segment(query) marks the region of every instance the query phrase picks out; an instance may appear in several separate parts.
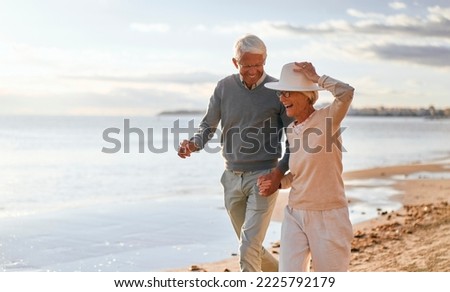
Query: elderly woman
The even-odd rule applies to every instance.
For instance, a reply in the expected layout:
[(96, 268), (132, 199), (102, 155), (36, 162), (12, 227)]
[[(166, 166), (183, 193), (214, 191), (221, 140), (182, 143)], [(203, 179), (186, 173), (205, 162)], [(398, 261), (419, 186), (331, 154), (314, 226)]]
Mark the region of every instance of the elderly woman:
[[(311, 62), (288, 63), (283, 67), (279, 82), (265, 83), (266, 87), (276, 90), (279, 97), (286, 109), (287, 115), (296, 119), (287, 129), (287, 137), (290, 147), (289, 173), (282, 179), (281, 188), (290, 188), (289, 199), (285, 211), (281, 234), (280, 272), (309, 271), (311, 257), (313, 271), (326, 272), (348, 271), (351, 255), (351, 242), (353, 235), (342, 176), (342, 149), (340, 133), (340, 125), (347, 113), (353, 97), (354, 88), (342, 82), (325, 75), (319, 76)], [(318, 96), (318, 90), (329, 90), (335, 98), (331, 105), (318, 109), (313, 108)], [(272, 182), (262, 176), (258, 182), (261, 195), (265, 195)]]

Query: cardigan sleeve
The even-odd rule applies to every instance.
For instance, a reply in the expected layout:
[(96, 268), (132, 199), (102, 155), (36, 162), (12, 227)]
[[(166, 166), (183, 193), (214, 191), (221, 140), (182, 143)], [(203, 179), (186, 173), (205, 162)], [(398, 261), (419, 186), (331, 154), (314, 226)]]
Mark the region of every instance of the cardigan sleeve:
[(318, 84), (325, 89), (332, 93), (335, 99), (330, 107), (330, 114), (333, 119), (334, 125), (339, 125), (342, 121), (346, 115), (352, 101), (355, 89), (350, 85), (326, 75), (320, 77)]

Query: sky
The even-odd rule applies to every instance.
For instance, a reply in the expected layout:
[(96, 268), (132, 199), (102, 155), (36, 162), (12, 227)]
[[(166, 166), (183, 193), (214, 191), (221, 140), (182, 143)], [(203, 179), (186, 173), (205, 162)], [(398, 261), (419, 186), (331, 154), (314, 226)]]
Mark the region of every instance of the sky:
[[(352, 107), (425, 107), (450, 108), (450, 0), (417, 0), (413, 1), (357, 0), (218, 1), (83, 0), (0, 0), (0, 115), (153, 115), (162, 111), (186, 109), (205, 110), (216, 83), (222, 78), (238, 72), (231, 62), (234, 42), (243, 35), (249, 33), (258, 35), (266, 44), (268, 53), (265, 69), (268, 74), (278, 78), (283, 64), (294, 61), (311, 61), (319, 74), (325, 74), (350, 84), (356, 89)], [(332, 95), (320, 92), (322, 102), (331, 101)]]

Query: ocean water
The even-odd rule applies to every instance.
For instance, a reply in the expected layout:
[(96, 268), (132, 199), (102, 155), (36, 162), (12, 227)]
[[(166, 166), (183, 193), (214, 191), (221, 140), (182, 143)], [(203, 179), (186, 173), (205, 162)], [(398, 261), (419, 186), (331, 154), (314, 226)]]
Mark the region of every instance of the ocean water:
[[(226, 258), (237, 252), (237, 243), (223, 205), (222, 188), (219, 181), (224, 166), (216, 137), (206, 150), (184, 160), (175, 155), (179, 140), (188, 138), (201, 117), (196, 116), (108, 117), (64, 117), (6, 116), (0, 118), (0, 271), (157, 271)], [(344, 170), (348, 171), (390, 165), (438, 160), (450, 156), (450, 120), (430, 120), (419, 118), (350, 117), (345, 118), (343, 126)], [(372, 187), (350, 187), (347, 195), (360, 203), (351, 206), (352, 221), (357, 222), (376, 215), (376, 208), (393, 209), (400, 207), (391, 198), (397, 194), (390, 186), (391, 181), (371, 181)], [(280, 224), (272, 223), (266, 239), (267, 244), (278, 239)]]

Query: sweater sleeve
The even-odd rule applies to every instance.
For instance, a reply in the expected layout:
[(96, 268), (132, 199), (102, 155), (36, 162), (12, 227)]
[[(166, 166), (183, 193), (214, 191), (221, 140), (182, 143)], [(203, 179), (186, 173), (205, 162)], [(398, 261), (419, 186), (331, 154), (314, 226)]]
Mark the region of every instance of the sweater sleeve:
[(330, 114), (333, 118), (333, 123), (336, 125), (340, 124), (346, 115), (352, 101), (354, 93), (354, 88), (348, 84), (342, 82), (326, 75), (320, 77), (318, 84), (322, 87), (331, 92), (335, 98), (335, 99), (330, 107)]
[(213, 136), (221, 119), (221, 101), (219, 91), (220, 83), (216, 88), (213, 94), (210, 99), (207, 111), (200, 124), (197, 132), (190, 140), (196, 145), (199, 150), (204, 148), (206, 144)]
[[(283, 174), (287, 172), (289, 169), (289, 165), (290, 149), (288, 140), (286, 137), (285, 146), (285, 152), (282, 158), (278, 163), (278, 167)], [(287, 136), (286, 131), (287, 126), (293, 121), (293, 118), (288, 117), (286, 113), (285, 108), (281, 103), (280, 117), (283, 125), (285, 136)]]

